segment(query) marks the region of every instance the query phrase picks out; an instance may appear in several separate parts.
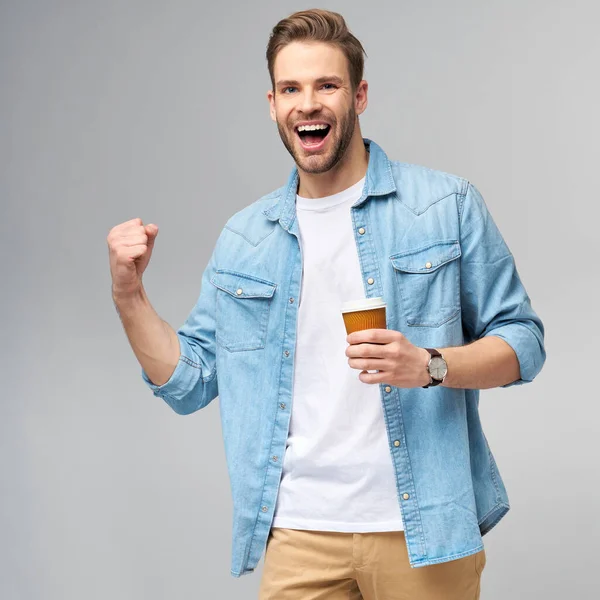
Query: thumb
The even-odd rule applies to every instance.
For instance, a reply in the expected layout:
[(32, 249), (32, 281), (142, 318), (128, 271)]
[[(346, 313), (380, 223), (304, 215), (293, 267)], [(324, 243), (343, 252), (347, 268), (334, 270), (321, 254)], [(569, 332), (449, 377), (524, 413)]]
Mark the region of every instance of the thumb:
[(158, 232), (158, 226), (154, 224), (149, 224), (145, 226), (145, 230), (147, 235), (154, 238), (157, 236)]
[(154, 224), (150, 224), (145, 226), (145, 231), (148, 237), (148, 241), (147, 246), (148, 246), (148, 250), (152, 250), (156, 237), (158, 234), (158, 226)]

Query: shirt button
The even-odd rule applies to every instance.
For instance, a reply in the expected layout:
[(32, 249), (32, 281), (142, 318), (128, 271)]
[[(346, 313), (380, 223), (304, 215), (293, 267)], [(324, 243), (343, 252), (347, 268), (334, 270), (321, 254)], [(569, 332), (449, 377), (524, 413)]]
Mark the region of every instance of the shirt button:
[(275, 462), (279, 461), (278, 460), (278, 456), (273, 456), (272, 459)]
[(239, 295), (241, 295), (243, 292), (244, 291), (240, 288), (236, 290), (236, 294)]
[(373, 278), (369, 278), (367, 281), (368, 284), (372, 285), (374, 283), (374, 279)]
[(425, 266), (426, 266), (427, 269), (430, 269), (432, 267), (432, 263), (431, 262), (427, 262)]
[(285, 350), (284, 352), (284, 356), (287, 357), (289, 357), (290, 353), (288, 350)]
[(358, 233), (361, 235), (363, 235), (365, 233), (365, 229), (361, 227), (361, 228), (358, 229)]
[(292, 297), (290, 298), (289, 299), (289, 303), (292, 304), (294, 303), (294, 298)]
[(384, 391), (385, 389), (386, 394), (387, 393), (391, 392), (391, 387), (389, 386), (385, 386)]
[(281, 409), (285, 409), (286, 408), (286, 404), (284, 403), (280, 403), (279, 406)]
[(401, 446), (400, 445), (400, 441), (399, 440), (395, 440), (394, 442), (394, 446), (397, 447)]
[(263, 506), (261, 510), (263, 511), (261, 512), (266, 512), (268, 511), (268, 507), (267, 506)]
[(408, 500), (410, 498), (409, 494), (405, 493), (403, 495), (403, 499), (406, 500)]

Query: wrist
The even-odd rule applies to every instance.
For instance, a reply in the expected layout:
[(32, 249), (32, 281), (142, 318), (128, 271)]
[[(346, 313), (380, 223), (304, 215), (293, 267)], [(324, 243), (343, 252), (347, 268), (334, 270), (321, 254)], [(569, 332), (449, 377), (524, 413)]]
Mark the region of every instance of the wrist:
[(112, 292), (112, 299), (117, 308), (121, 311), (121, 309), (134, 308), (147, 302), (147, 297), (144, 289), (141, 285), (135, 290), (126, 292), (116, 289), (113, 285)]
[(421, 357), (420, 364), (420, 373), (419, 386), (423, 387), (427, 385), (431, 382), (431, 377), (428, 368), (431, 357), (430, 353), (424, 348), (420, 348), (420, 353)]

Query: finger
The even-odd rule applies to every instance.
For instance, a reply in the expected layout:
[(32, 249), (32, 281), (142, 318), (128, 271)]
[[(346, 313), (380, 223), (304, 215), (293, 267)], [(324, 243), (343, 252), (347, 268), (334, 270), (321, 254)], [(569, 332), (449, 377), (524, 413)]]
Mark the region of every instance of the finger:
[(352, 368), (364, 370), (379, 370), (383, 369), (385, 361), (376, 359), (352, 358), (348, 360), (348, 365)]
[(386, 373), (381, 371), (377, 373), (370, 373), (363, 371), (359, 374), (359, 378), (363, 383), (372, 384), (384, 383), (387, 379)]
[(121, 239), (120, 246), (128, 248), (135, 246), (142, 245), (147, 245), (148, 240), (147, 236), (143, 235), (144, 236), (132, 236)]
[(138, 227), (143, 227), (143, 223), (141, 218), (134, 218), (119, 224), (112, 229), (114, 229), (120, 232), (133, 228)]
[(141, 219), (132, 219), (132, 220), (122, 223), (114, 227), (110, 230), (108, 235), (108, 239), (114, 241), (118, 240), (131, 234), (138, 231), (144, 234), (144, 228), (141, 224)]
[(146, 236), (146, 232), (144, 226), (140, 225), (132, 224), (124, 224), (114, 231), (112, 236), (115, 241), (126, 239), (136, 235), (141, 236)]
[(349, 357), (366, 357), (385, 358), (389, 355), (388, 344), (360, 343), (362, 344), (352, 344), (347, 347), (346, 354)]
[(129, 247), (128, 246), (126, 253), (126, 261), (130, 262), (138, 258), (144, 254), (147, 250), (147, 246), (144, 244), (141, 244)]
[(357, 331), (348, 335), (346, 339), (349, 344), (369, 343), (384, 344), (396, 341), (404, 337), (400, 332), (394, 330), (384, 329), (369, 329), (365, 330)]

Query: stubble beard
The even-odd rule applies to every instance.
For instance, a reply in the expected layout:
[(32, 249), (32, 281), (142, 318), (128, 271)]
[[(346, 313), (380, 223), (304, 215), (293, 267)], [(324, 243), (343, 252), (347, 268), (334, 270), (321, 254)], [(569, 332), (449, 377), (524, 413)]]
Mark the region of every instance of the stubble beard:
[(277, 124), (278, 130), (282, 141), (287, 150), (293, 158), (298, 168), (307, 173), (316, 174), (324, 173), (334, 168), (344, 157), (353, 137), (356, 119), (356, 113), (353, 105), (348, 112), (339, 120), (339, 134), (337, 135), (336, 121), (331, 123), (331, 127), (330, 136), (334, 136), (331, 141), (331, 149), (325, 154), (321, 154), (310, 156), (305, 156), (302, 150), (298, 151), (296, 145), (296, 139), (297, 135), (293, 127), (289, 128), (283, 127), (277, 119)]

